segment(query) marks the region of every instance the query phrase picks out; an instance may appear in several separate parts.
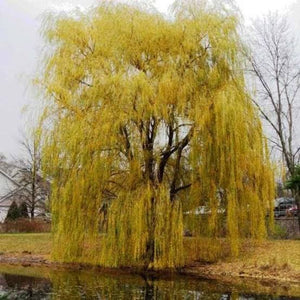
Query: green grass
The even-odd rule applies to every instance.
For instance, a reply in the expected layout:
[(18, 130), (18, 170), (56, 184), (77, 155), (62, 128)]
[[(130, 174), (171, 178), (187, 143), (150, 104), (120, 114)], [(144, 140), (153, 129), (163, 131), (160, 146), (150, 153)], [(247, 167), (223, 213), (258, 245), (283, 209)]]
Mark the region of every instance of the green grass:
[[(253, 241), (244, 241), (241, 252), (238, 258), (231, 259), (228, 255), (229, 250), (225, 243), (215, 245), (214, 251), (211, 250), (212, 244), (207, 240), (199, 240), (197, 244), (195, 238), (184, 238), (184, 244), (186, 260), (188, 265), (193, 263), (193, 261), (205, 261), (209, 252), (212, 258), (208, 260), (212, 262), (222, 262), (229, 265), (244, 266), (252, 266), (256, 268), (277, 268), (288, 268), (297, 272), (300, 272), (300, 240), (268, 240), (257, 243)], [(21, 255), (29, 252), (34, 255), (50, 255), (51, 249), (51, 233), (22, 233), (20, 234), (0, 234), (0, 254)]]
[(15, 234), (0, 234), (0, 254), (21, 254), (26, 251), (32, 254), (41, 255), (46, 255), (50, 254), (51, 250), (51, 233), (17, 233)]

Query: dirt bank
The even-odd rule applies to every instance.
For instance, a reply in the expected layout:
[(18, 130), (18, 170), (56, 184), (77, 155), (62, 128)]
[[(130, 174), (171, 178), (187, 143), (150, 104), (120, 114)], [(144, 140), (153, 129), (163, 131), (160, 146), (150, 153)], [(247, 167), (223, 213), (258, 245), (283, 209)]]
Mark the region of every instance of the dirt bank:
[(247, 265), (240, 263), (221, 263), (207, 264), (196, 263), (192, 266), (187, 266), (181, 270), (182, 273), (188, 275), (199, 276), (211, 279), (215, 279), (224, 281), (227, 277), (229, 281), (233, 278), (243, 278), (256, 279), (268, 281), (275, 281), (283, 283), (288, 282), (299, 284), (300, 289), (300, 273), (296, 271), (290, 269), (288, 265), (280, 267), (276, 266), (259, 266)]
[[(300, 289), (300, 272), (290, 268), (288, 264), (283, 265), (280, 267), (277, 265), (259, 265), (246, 264), (240, 261), (234, 261), (230, 262), (221, 262), (210, 264), (196, 262), (192, 265), (188, 265), (178, 271), (179, 274), (226, 281), (226, 277), (230, 281), (236, 278), (245, 278), (272, 281), (276, 281), (280, 283), (288, 282), (298, 284)], [(24, 251), (24, 253), (14, 254), (10, 253), (0, 255), (0, 264), (9, 265), (17, 265), (25, 267), (43, 267), (80, 270), (81, 269), (88, 269), (92, 268), (101, 270), (105, 270), (109, 272), (116, 271), (115, 269), (105, 269), (98, 267), (94, 267), (89, 265), (73, 263), (60, 263), (51, 261), (49, 255), (41, 255), (31, 254), (30, 252)], [(137, 270), (133, 268), (124, 268), (118, 271), (124, 272), (137, 273), (141, 272), (141, 270)], [(170, 273), (168, 272), (158, 272), (157, 274)]]

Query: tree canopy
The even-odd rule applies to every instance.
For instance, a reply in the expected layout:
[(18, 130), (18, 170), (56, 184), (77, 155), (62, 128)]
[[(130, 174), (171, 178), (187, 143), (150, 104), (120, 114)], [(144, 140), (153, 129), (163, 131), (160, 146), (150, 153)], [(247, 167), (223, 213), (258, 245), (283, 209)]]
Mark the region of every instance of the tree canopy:
[[(43, 116), (47, 121), (44, 130), (46, 137), (44, 156), (47, 171), (53, 178), (52, 203), (54, 242), (53, 257), (58, 260), (87, 262), (109, 266), (137, 265), (155, 269), (177, 267), (183, 264), (183, 231), (188, 225), (195, 235), (205, 235), (216, 239), (222, 237), (228, 239), (233, 254), (237, 255), (239, 237), (262, 238), (266, 231), (265, 215), (272, 206), (273, 192), (273, 178), (259, 118), (245, 90), (240, 53), (240, 39), (237, 31), (238, 21), (233, 11), (201, 1), (176, 1), (173, 18), (166, 18), (150, 7), (120, 4), (108, 0), (86, 14), (52, 17), (46, 23), (44, 33), (51, 47), (45, 61), (43, 76), (40, 82), (47, 99)], [(99, 227), (104, 210), (106, 218), (106, 232), (102, 236), (99, 250)], [(197, 217), (195, 211), (200, 207), (205, 207), (207, 214)]]

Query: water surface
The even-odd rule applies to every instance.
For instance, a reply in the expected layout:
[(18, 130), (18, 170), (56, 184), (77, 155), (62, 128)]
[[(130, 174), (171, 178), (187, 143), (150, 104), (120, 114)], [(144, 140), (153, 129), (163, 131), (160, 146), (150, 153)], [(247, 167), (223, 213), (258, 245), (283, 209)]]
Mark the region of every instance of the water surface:
[(276, 284), (253, 282), (248, 285), (247, 281), (236, 284), (230, 284), (217, 281), (198, 279), (185, 276), (159, 277), (147, 277), (143, 275), (113, 274), (101, 273), (98, 271), (75, 271), (40, 269), (13, 267), (0, 268), (0, 299), (148, 299), (212, 299), (224, 300), (231, 299), (251, 300), (260, 299), (300, 299), (300, 296), (295, 289), (291, 292), (288, 285), (279, 289)]

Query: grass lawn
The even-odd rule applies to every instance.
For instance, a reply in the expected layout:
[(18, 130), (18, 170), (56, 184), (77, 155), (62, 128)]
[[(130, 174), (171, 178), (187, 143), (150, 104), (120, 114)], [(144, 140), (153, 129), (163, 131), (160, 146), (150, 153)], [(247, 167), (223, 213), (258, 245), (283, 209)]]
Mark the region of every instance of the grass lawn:
[(51, 233), (16, 233), (12, 234), (0, 234), (0, 254), (21, 254), (26, 251), (36, 255), (46, 255), (50, 254), (51, 250)]
[[(238, 269), (236, 270), (252, 269), (256, 269), (264, 271), (277, 271), (281, 270), (292, 271), (300, 274), (300, 240), (267, 240), (262, 242), (244, 241), (240, 255), (236, 258), (231, 258), (226, 254), (228, 247), (224, 244), (217, 243), (217, 252), (224, 253), (223, 257), (218, 259), (211, 257), (211, 266), (219, 267), (223, 270)], [(50, 255), (51, 249), (51, 233), (23, 233), (21, 234), (0, 234), (0, 255), (21, 255), (29, 252), (31, 255)], [(196, 262), (201, 262), (205, 261), (205, 257), (210, 250), (211, 245), (209, 240), (195, 240), (195, 238), (184, 238), (184, 246), (187, 266), (192, 265)]]
[(295, 271), (300, 272), (300, 240), (267, 240), (260, 243), (252, 244), (251, 247), (245, 247), (240, 256), (242, 256), (237, 260), (241, 260), (244, 264), (257, 266), (261, 268), (274, 268), (278, 267), (295, 270)]

